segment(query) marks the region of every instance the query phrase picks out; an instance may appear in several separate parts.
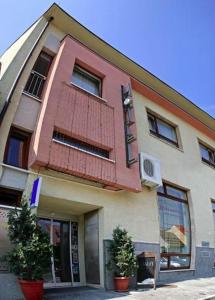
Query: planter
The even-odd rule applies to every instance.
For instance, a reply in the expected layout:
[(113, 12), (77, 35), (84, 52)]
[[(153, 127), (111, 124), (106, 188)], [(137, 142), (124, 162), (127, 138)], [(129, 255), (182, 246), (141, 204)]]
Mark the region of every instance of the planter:
[(25, 280), (18, 280), (19, 283), (21, 287), (23, 293), (26, 300), (42, 300), (43, 298), (43, 285), (44, 281), (42, 280), (29, 281)]
[(115, 287), (115, 291), (120, 292), (127, 292), (129, 288), (129, 277), (115, 277), (114, 280)]

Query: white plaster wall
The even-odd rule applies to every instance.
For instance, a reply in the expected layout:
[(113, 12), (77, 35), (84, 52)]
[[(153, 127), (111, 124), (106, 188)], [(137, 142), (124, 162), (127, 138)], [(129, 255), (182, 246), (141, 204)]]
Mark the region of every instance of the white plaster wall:
[[(143, 96), (136, 92), (134, 92), (134, 101), (135, 113), (137, 124), (137, 137), (139, 148), (139, 150), (152, 155), (161, 160), (161, 168), (162, 178), (167, 181), (185, 188), (189, 190), (189, 203), (191, 212), (193, 236), (193, 240), (196, 246), (201, 246), (201, 241), (210, 241), (210, 246), (214, 247), (214, 230), (211, 205), (211, 198), (215, 198), (215, 170), (201, 161), (198, 138), (215, 148), (215, 142), (194, 128), (190, 125)], [(177, 125), (182, 145), (182, 151), (169, 144), (150, 134), (147, 117), (146, 108), (151, 110)]]

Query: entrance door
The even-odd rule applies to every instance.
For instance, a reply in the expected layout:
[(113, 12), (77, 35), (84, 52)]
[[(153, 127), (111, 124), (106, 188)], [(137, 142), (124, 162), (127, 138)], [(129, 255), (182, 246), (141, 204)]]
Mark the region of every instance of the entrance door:
[[(45, 231), (49, 234), (50, 238), (50, 242), (53, 246), (53, 256), (51, 260), (51, 267), (50, 271), (44, 278), (46, 283), (57, 285), (67, 285), (73, 282), (79, 282), (79, 271), (78, 248), (78, 222), (63, 221), (50, 219), (40, 219), (39, 223)], [(74, 259), (74, 264), (72, 263)], [(73, 229), (76, 228), (76, 231)]]

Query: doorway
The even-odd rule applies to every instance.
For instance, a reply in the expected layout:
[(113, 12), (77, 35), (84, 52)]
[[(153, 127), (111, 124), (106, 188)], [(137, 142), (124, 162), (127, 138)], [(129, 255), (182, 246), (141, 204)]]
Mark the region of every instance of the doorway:
[(53, 246), (53, 255), (51, 259), (51, 265), (50, 270), (44, 277), (45, 282), (47, 286), (66, 286), (75, 285), (80, 282), (79, 262), (78, 249), (78, 222), (57, 220), (55, 219), (47, 219), (41, 218), (39, 221), (40, 226), (48, 233), (50, 238), (50, 242)]

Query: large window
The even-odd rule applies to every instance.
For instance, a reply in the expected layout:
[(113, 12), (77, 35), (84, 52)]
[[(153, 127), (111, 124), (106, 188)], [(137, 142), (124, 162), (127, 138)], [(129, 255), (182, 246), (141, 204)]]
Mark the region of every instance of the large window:
[(44, 84), (52, 61), (52, 56), (42, 51), (39, 56), (34, 66), (26, 85), (24, 90), (29, 94), (33, 95), (34, 97), (41, 98), (42, 93)]
[(200, 143), (200, 149), (202, 161), (203, 161), (209, 165), (215, 168), (215, 150), (212, 149)]
[(190, 251), (191, 239), (190, 220), (188, 203), (186, 191), (176, 188), (170, 185), (164, 183), (163, 186), (158, 189), (159, 213), (160, 215), (160, 250), (161, 254), (160, 267), (161, 270), (172, 269), (180, 269), (189, 268), (190, 264)]
[(148, 119), (150, 132), (154, 135), (171, 143), (177, 146), (178, 148), (178, 143), (176, 131), (176, 127), (159, 118), (151, 113), (148, 112)]
[(27, 133), (19, 130), (15, 128), (12, 128), (9, 135), (5, 151), (5, 156), (4, 161), (6, 164), (21, 168), (27, 168), (29, 147), (30, 135)]
[(72, 78), (71, 82), (76, 85), (85, 90), (100, 97), (101, 97), (101, 79), (93, 75), (82, 68), (76, 65), (75, 65), (72, 76)]

